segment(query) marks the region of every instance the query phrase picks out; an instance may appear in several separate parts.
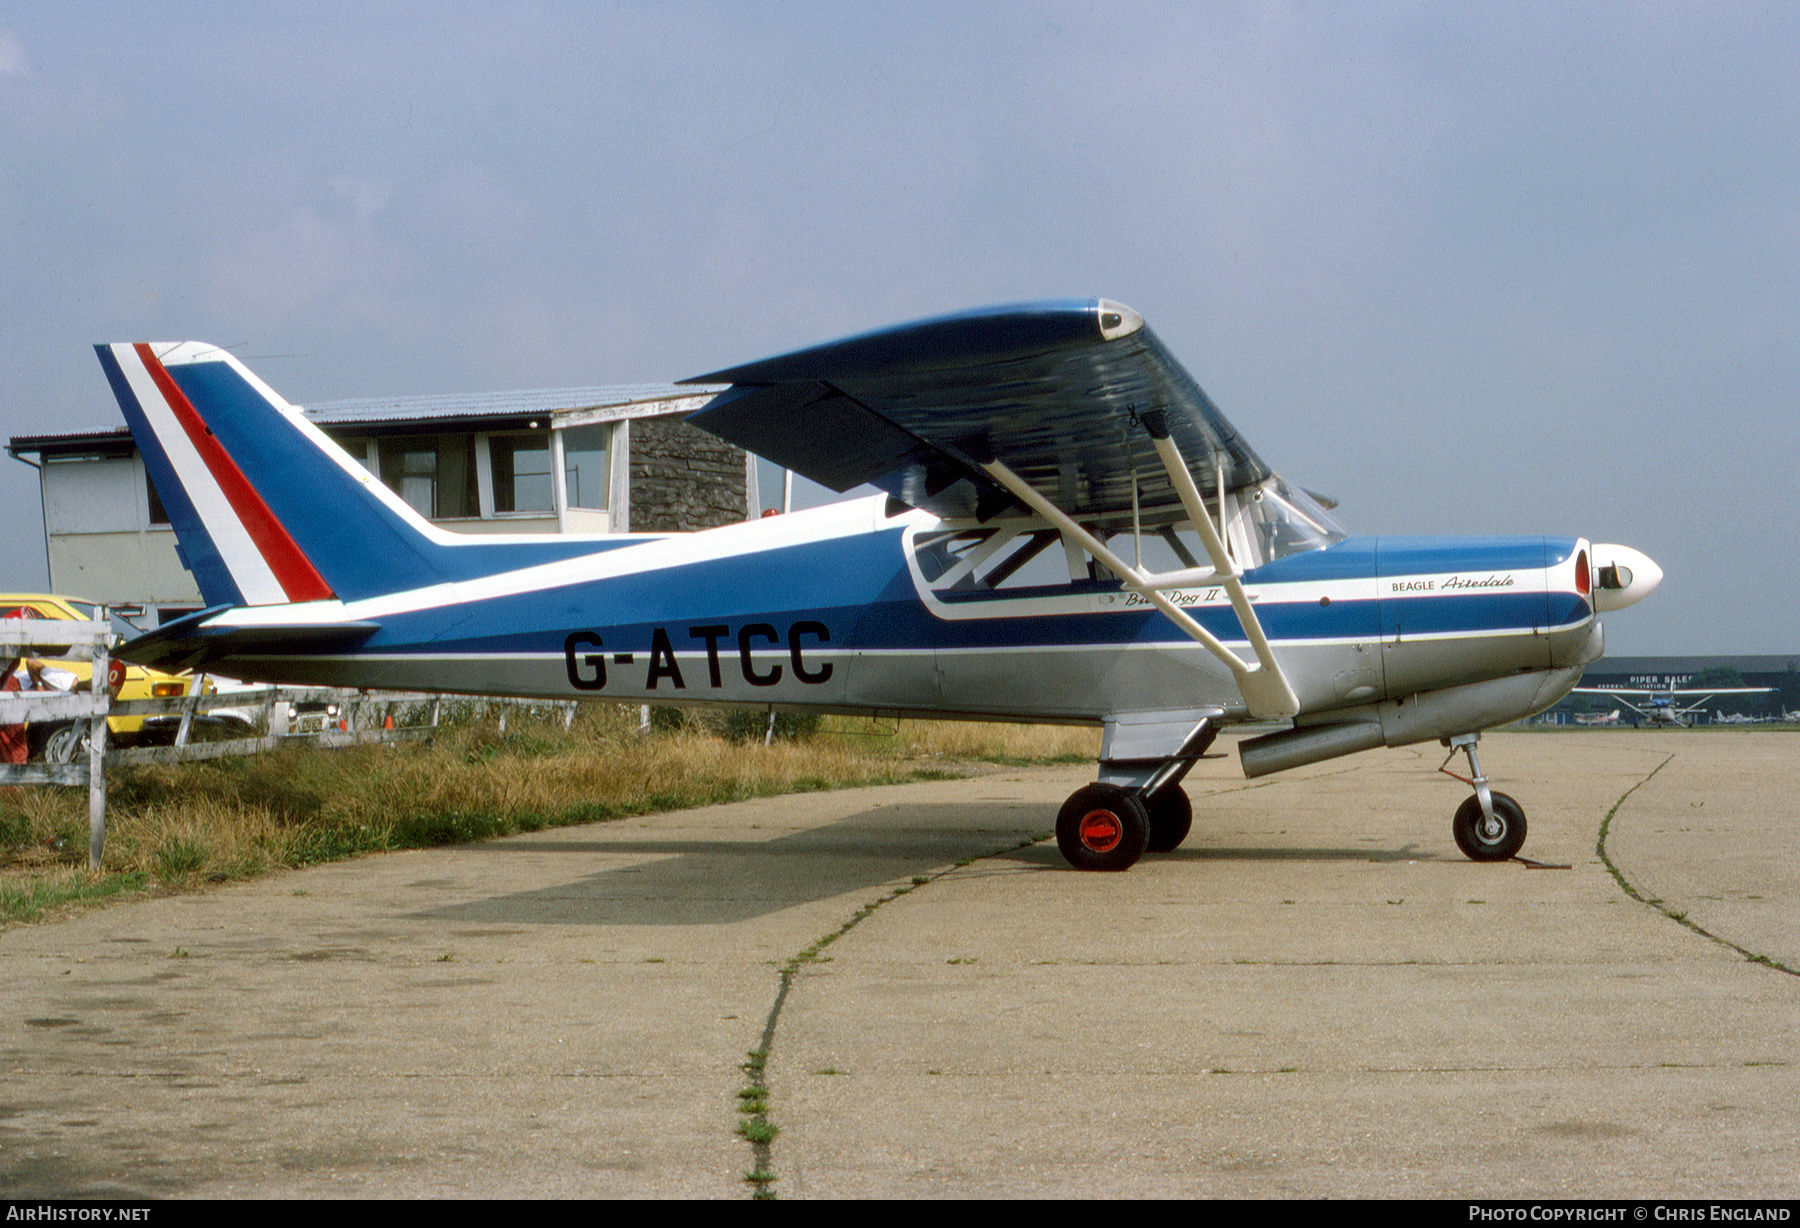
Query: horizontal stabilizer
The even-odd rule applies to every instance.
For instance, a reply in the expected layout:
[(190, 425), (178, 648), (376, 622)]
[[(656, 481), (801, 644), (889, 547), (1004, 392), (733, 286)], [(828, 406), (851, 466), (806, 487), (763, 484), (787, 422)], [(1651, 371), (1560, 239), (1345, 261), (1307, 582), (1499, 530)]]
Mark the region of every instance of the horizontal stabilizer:
[(219, 607), (194, 613), (129, 641), (120, 647), (115, 655), (144, 666), (171, 671), (195, 669), (224, 656), (252, 656), (262, 652), (284, 655), (354, 650), (380, 630), (380, 624), (368, 621), (258, 626), (219, 626), (207, 624), (231, 607)]

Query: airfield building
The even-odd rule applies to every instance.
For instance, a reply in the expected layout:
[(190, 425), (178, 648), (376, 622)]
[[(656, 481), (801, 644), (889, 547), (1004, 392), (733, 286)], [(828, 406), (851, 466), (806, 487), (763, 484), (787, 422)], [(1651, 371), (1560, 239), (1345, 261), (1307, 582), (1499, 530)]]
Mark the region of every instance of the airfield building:
[[(1584, 673), (1579, 686), (1639, 693), (1714, 687), (1769, 687), (1764, 694), (1720, 695), (1689, 717), (1695, 723), (1710, 723), (1721, 715), (1776, 719), (1789, 712), (1800, 711), (1800, 654), (1772, 655), (1661, 656), (1605, 657), (1592, 663)], [(1575, 724), (1579, 719), (1623, 707), (1607, 695), (1571, 694), (1541, 718), (1548, 723)], [(1621, 708), (1621, 723), (1632, 724), (1636, 715), (1629, 707)]]

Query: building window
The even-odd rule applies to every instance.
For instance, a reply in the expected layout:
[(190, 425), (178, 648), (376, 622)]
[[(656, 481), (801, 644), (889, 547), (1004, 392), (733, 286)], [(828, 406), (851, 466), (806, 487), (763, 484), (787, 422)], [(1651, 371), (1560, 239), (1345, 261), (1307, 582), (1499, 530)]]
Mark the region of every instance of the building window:
[(389, 437), (379, 441), (380, 478), (411, 507), (430, 520), (475, 517), (480, 515), (474, 453), (470, 437), (463, 435)]
[(566, 428), (563, 432), (563, 450), (567, 507), (602, 510), (608, 509), (608, 490), (609, 468), (608, 445), (611, 428), (604, 423)]
[(522, 512), (550, 513), (553, 509), (552, 476), (548, 435), (543, 434), (530, 435), (495, 435), (490, 440), (495, 513)]
[(327, 437), (367, 470), (380, 476), (379, 467), (373, 450), (376, 444), (375, 440), (359, 435), (347, 435), (337, 432), (326, 431)]

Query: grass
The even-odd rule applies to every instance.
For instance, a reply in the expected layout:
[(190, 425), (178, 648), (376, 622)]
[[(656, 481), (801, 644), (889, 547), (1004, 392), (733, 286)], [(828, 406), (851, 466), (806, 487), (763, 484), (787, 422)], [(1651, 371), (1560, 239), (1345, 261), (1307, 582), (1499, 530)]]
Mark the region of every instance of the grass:
[(179, 889), (372, 853), (446, 845), (560, 826), (781, 794), (964, 776), (972, 762), (1012, 764), (1092, 761), (1099, 737), (1092, 729), (930, 722), (873, 723), (830, 717), (797, 739), (735, 740), (736, 728), (716, 715), (677, 714), (640, 736), (635, 706), (585, 704), (570, 729), (554, 714), (535, 720), (514, 713), (505, 736), (475, 715), (443, 727), (433, 741), (324, 750), (299, 745), (263, 756), (173, 765), (148, 765), (109, 772), (108, 830), (103, 868), (87, 872), (86, 790), (48, 787), (17, 789), (0, 796), (0, 922), (34, 920), (67, 905), (153, 889)]
[(827, 718), (816, 741), (839, 739), (869, 754), (900, 759), (943, 759), (989, 763), (1007, 766), (1090, 763), (1097, 759), (1100, 731), (1089, 727), (1029, 725), (982, 722), (925, 721), (878, 722), (845, 718)]
[(751, 1081), (738, 1092), (738, 1110), (740, 1117), (736, 1132), (752, 1146), (754, 1167), (745, 1173), (743, 1180), (751, 1187), (757, 1200), (774, 1200), (773, 1186), (778, 1178), (771, 1165), (770, 1146), (779, 1133), (779, 1127), (769, 1120), (769, 1090), (764, 1079), (769, 1051), (764, 1047), (747, 1051), (746, 1060), (739, 1067)]
[(0, 919), (27, 921), (34, 920), (65, 905), (81, 901), (99, 901), (122, 894), (139, 892), (147, 886), (149, 876), (139, 873), (112, 873), (90, 874), (84, 869), (52, 869), (17, 876), (15, 881), (0, 881)]

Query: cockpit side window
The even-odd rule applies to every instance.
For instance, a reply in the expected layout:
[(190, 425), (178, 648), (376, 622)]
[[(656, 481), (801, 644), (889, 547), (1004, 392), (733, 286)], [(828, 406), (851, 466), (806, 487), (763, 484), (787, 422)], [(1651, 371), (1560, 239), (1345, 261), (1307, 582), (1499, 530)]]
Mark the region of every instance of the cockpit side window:
[[(912, 540), (917, 575), (933, 599), (950, 605), (1003, 598), (1049, 598), (1120, 592), (1125, 582), (1078, 541), (1040, 519), (1023, 517), (986, 522), (944, 522), (919, 532)], [(1304, 491), (1274, 476), (1254, 486), (1227, 492), (1223, 506), (1211, 501), (1212, 524), (1234, 569), (1248, 571), (1291, 554), (1323, 548), (1349, 536), (1324, 507)], [(1162, 581), (1160, 588), (1205, 585), (1214, 569), (1199, 534), (1188, 519), (1149, 524), (1117, 516), (1111, 521), (1084, 526), (1124, 564)]]

